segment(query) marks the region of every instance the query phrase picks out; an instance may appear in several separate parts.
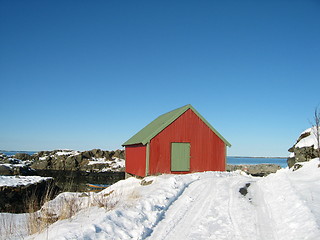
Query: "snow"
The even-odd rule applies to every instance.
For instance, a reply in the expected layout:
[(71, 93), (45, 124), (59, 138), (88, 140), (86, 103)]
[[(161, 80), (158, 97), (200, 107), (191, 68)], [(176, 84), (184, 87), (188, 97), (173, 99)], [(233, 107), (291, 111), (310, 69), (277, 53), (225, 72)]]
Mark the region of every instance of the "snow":
[(5, 164), (0, 164), (1, 166), (5, 166), (10, 168), (17, 167), (26, 167), (26, 164), (20, 163), (21, 164), (17, 164), (3, 163)]
[[(56, 240), (75, 239), (145, 239), (149, 240), (180, 239), (271, 239), (285, 240), (290, 239), (320, 239), (320, 176), (319, 159), (314, 159), (309, 162), (302, 163), (303, 167), (295, 171), (287, 168), (265, 177), (253, 177), (240, 171), (234, 172), (210, 172), (179, 175), (164, 175), (148, 177), (142, 180), (130, 178), (118, 182), (99, 193), (64, 193), (46, 204), (42, 210), (57, 216), (63, 214), (62, 202), (71, 201), (73, 207), (77, 206), (77, 213), (70, 218), (56, 221), (42, 232), (31, 236), (23, 236), (24, 239), (52, 239)], [(249, 182), (248, 193), (245, 197), (239, 193), (239, 188), (243, 187)], [(142, 181), (152, 183), (148, 185), (141, 185)], [(0, 215), (0, 222), (7, 215)]]
[(23, 186), (32, 184), (47, 180), (48, 179), (52, 179), (49, 177), (31, 176), (4, 176), (0, 175), (0, 187), (7, 186), (15, 187), (19, 186)]
[(66, 155), (70, 155), (75, 156), (80, 154), (80, 153), (79, 151), (69, 150), (64, 150), (62, 151), (57, 152), (54, 154), (59, 156)]
[(106, 164), (107, 161), (105, 157), (101, 158), (95, 158), (93, 156), (91, 161), (89, 161), (88, 165), (101, 164)]
[(125, 161), (124, 159), (116, 158), (115, 157), (111, 159), (113, 160), (108, 160), (105, 158), (92, 158), (91, 162), (90, 160), (88, 164), (88, 165), (103, 164), (108, 164), (109, 166), (102, 169), (101, 170), (97, 169), (97, 171), (103, 172), (110, 171), (115, 171), (117, 169), (126, 167), (125, 166)]
[(291, 158), (295, 157), (295, 153), (293, 152), (292, 152), (289, 154), (289, 158)]
[[(251, 189), (251, 195), (254, 196), (253, 200), (253, 204), (257, 206), (257, 215), (260, 219), (259, 223), (265, 231), (269, 233), (268, 239), (319, 239), (320, 237), (319, 225), (320, 215), (314, 213), (315, 207), (319, 203), (320, 191), (319, 184), (320, 180), (319, 176), (320, 170), (317, 166), (313, 168), (315, 170), (313, 177), (314, 182), (308, 180), (308, 174), (301, 169), (291, 173), (291, 170), (279, 170), (276, 174), (272, 174), (256, 182)], [(315, 197), (308, 202), (301, 198), (303, 194), (300, 190), (306, 191)], [(309, 164), (313, 165), (319, 162), (319, 160), (315, 160)], [(308, 184), (303, 184), (307, 179)]]
[(309, 147), (313, 145), (316, 150), (318, 147), (316, 135), (317, 130), (316, 127), (311, 127), (313, 128), (306, 129), (303, 133), (302, 131), (301, 136), (302, 134), (310, 132), (311, 134), (308, 136), (302, 139), (297, 143), (295, 145), (296, 148)]

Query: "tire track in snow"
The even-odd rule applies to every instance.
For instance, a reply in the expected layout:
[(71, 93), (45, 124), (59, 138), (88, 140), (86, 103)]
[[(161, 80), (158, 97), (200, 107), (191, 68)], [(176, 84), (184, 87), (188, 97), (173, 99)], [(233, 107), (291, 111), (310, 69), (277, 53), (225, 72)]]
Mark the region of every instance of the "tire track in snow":
[[(187, 187), (182, 195), (173, 203), (165, 214), (163, 219), (155, 228), (149, 239), (175, 239), (170, 237), (173, 231), (177, 231), (176, 227), (177, 228), (181, 227), (186, 228), (186, 225), (190, 225), (194, 221), (187, 223), (180, 223), (186, 219), (190, 220), (190, 215), (193, 214), (197, 217), (201, 214), (201, 211), (193, 212), (190, 211), (194, 204), (202, 200), (204, 195), (209, 190), (206, 190), (206, 184), (203, 183), (203, 180), (197, 180), (191, 184)], [(200, 208), (202, 209), (205, 207), (203, 206)]]
[(264, 193), (260, 187), (255, 183), (250, 186), (251, 187), (251, 191), (254, 192), (254, 196), (253, 203), (255, 206), (255, 212), (257, 224), (257, 230), (259, 234), (261, 240), (274, 240), (278, 239), (278, 238), (275, 231), (276, 227), (274, 224), (274, 222), (271, 210), (269, 205), (265, 200)]
[[(253, 222), (248, 222), (245, 226), (250, 229), (240, 230), (239, 221), (243, 220), (237, 209), (241, 197), (235, 195), (238, 189), (248, 180), (240, 176), (237, 180), (232, 177), (210, 178), (201, 179), (194, 182), (188, 186), (180, 197), (173, 203), (165, 214), (164, 217), (153, 230), (149, 240), (182, 239), (239, 239), (240, 236), (243, 236), (243, 231), (248, 230), (249, 233), (257, 233)], [(251, 214), (251, 209), (245, 209), (242, 211), (247, 211), (247, 214)], [(241, 217), (234, 217), (239, 214)]]
[(235, 210), (233, 206), (234, 204), (234, 193), (233, 188), (229, 187), (229, 191), (228, 208), (228, 214), (229, 216), (234, 229), (235, 235), (237, 238), (238, 239), (242, 239), (238, 223), (234, 215)]

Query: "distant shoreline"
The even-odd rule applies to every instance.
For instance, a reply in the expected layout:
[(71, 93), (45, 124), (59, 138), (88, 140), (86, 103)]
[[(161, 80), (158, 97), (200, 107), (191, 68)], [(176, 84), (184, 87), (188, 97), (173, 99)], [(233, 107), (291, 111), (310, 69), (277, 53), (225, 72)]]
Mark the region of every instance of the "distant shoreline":
[[(259, 158), (272, 159), (286, 159), (289, 157), (269, 157), (253, 156), (255, 157), (249, 156), (228, 156), (226, 157), (237, 158), (250, 158), (255, 159)], [(22, 150), (18, 151), (12, 150), (11, 151), (5, 150), (0, 150), (0, 152), (5, 153), (3, 152), (8, 152), (23, 153), (36, 153), (41, 151), (20, 151)]]

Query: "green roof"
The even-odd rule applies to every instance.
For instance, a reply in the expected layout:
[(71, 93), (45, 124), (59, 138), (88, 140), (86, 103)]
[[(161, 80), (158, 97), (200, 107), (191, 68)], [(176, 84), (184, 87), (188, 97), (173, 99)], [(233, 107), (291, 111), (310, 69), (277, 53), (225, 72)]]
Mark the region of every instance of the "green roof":
[(146, 126), (124, 143), (123, 142), (122, 146), (137, 144), (141, 144), (145, 145), (146, 144), (154, 137), (174, 121), (179, 117), (186, 111), (190, 109), (204, 122), (205, 122), (208, 127), (223, 140), (226, 145), (230, 147), (231, 145), (226, 139), (222, 137), (223, 136), (209, 124), (190, 104), (184, 106), (164, 114), (160, 116)]

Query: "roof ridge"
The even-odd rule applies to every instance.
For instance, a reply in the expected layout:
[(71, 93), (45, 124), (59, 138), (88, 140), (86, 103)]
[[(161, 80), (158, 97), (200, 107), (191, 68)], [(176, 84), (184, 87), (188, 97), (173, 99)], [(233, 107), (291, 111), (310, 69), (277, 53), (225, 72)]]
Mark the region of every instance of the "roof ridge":
[[(156, 120), (160, 117), (174, 112), (177, 111), (177, 113), (170, 118), (161, 125), (153, 132), (146, 138), (148, 139), (147, 141), (143, 141), (142, 144), (146, 144), (148, 142), (155, 136), (158, 134), (179, 117), (186, 111), (190, 108), (191, 105), (189, 104), (171, 111), (159, 116), (159, 117), (154, 120)], [(181, 110), (181, 114), (180, 111), (177, 110)]]
[(179, 108), (177, 108), (173, 110), (163, 114), (159, 116), (143, 128), (128, 140), (124, 143), (121, 145), (123, 146), (127, 145), (140, 144), (140, 143), (144, 145), (148, 143), (149, 141), (163, 130), (189, 109), (190, 109), (209, 127), (226, 145), (230, 147), (231, 145), (216, 129), (212, 127), (210, 123), (198, 112), (195, 109), (190, 103)]

